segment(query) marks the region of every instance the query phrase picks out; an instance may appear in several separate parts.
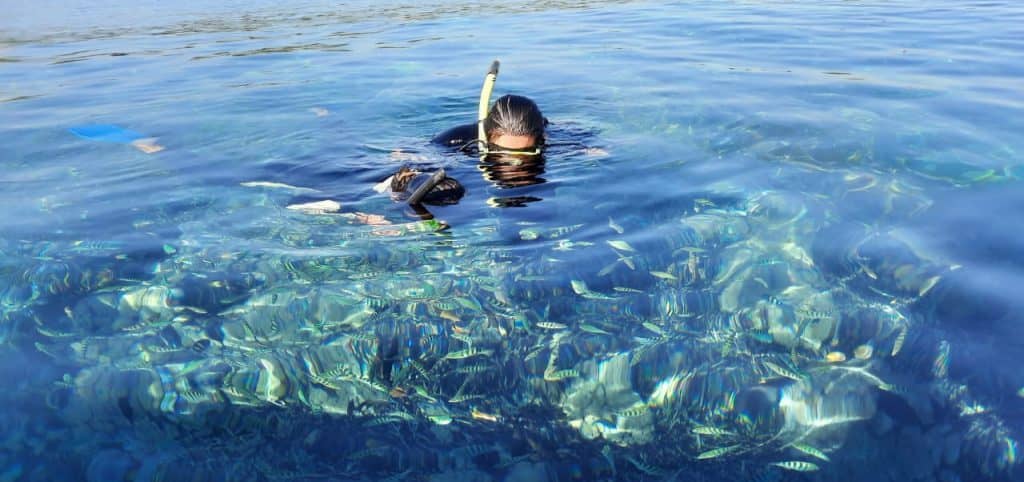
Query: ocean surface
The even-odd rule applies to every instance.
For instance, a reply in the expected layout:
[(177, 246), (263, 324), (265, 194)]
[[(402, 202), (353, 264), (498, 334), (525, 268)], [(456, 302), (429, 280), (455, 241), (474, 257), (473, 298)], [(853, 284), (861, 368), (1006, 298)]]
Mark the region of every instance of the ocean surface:
[[(1024, 480), (1020, 445), (1024, 436), (1024, 236), (1024, 6), (1011, 1), (753, 1), (699, 2), (597, 1), (137, 1), (3, 1), (0, 23), (0, 481), (154, 481), (348, 480), (431, 481), (989, 481)], [(483, 159), (430, 142), (437, 133), (475, 120), (483, 77), (494, 59), (502, 62), (493, 97), (513, 93), (534, 98), (550, 122), (542, 160)], [(429, 172), (442, 167), (468, 190), (458, 204), (415, 210), (372, 187), (403, 165)]]

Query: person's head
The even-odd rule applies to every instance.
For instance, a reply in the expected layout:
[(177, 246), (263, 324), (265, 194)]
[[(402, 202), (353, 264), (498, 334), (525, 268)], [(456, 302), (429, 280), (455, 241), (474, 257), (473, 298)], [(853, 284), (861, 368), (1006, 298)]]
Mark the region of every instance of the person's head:
[(505, 95), (498, 99), (491, 108), (487, 117), (484, 121), (484, 130), (487, 136), (487, 142), (497, 150), (516, 151), (531, 151), (544, 145), (544, 130), (547, 122), (537, 105), (531, 100), (525, 97), (516, 95)]

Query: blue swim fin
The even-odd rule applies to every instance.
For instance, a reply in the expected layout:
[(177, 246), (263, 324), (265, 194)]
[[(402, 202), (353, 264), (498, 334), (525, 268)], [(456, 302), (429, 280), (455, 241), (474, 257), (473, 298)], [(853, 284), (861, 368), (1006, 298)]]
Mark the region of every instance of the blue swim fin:
[(69, 128), (70, 132), (81, 138), (98, 141), (129, 144), (135, 141), (147, 137), (140, 133), (110, 124), (95, 124), (93, 125), (86, 125)]

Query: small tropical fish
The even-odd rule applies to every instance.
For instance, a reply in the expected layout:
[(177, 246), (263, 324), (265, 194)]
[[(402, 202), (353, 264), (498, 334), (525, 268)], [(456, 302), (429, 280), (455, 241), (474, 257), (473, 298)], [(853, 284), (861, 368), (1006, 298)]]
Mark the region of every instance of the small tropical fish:
[(650, 274), (656, 277), (663, 279), (674, 281), (678, 280), (678, 278), (670, 273), (662, 271), (650, 271)]
[(180, 392), (181, 396), (191, 403), (199, 403), (208, 400), (212, 400), (212, 393), (207, 393), (195, 390), (189, 390)]
[(420, 376), (426, 380), (432, 380), (428, 373), (426, 369), (419, 361), (415, 360), (410, 360), (409, 364)]
[(736, 434), (729, 431), (715, 427), (709, 426), (696, 426), (690, 431), (693, 433), (698, 435), (717, 436), (731, 436)]
[(456, 323), (461, 322), (461, 318), (456, 314), (453, 311), (446, 310), (439, 312), (438, 316), (442, 318)]
[(894, 357), (900, 352), (905, 342), (908, 330), (907, 325), (903, 325), (897, 335), (891, 352), (891, 356)]
[(430, 396), (426, 389), (423, 387), (418, 385), (413, 387), (413, 388), (417, 395), (431, 402), (436, 402), (436, 398)]
[(449, 300), (431, 300), (431, 306), (436, 309), (440, 311), (452, 311), (458, 308), (458, 304), (456, 302)]
[(632, 257), (626, 257), (620, 256), (619, 261), (623, 262), (630, 270), (634, 270), (637, 268), (632, 260)]
[(523, 360), (527, 362), (528, 362), (534, 359), (538, 356), (543, 352), (544, 348), (543, 346), (542, 346), (535, 349), (526, 355)]
[(934, 276), (925, 281), (925, 283), (920, 287), (918, 295), (923, 297), (924, 295), (934, 287), (941, 278), (940, 276)]
[(71, 251), (76, 252), (104, 251), (119, 250), (123, 244), (115, 241), (101, 241), (79, 240), (72, 243)]
[(624, 228), (616, 223), (610, 216), (609, 219), (609, 227), (617, 233), (619, 234), (623, 234), (624, 232)]
[(372, 418), (363, 425), (366, 427), (372, 427), (395, 423), (402, 423), (411, 421), (415, 421), (415, 418), (403, 412), (393, 412)]
[(773, 362), (766, 360), (762, 360), (762, 364), (777, 375), (797, 381), (803, 380), (805, 377), (791, 369), (779, 365)]
[(451, 352), (445, 355), (444, 359), (454, 360), (463, 359), (479, 356), (488, 356), (492, 354), (494, 350), (484, 350), (473, 347), (468, 348), (468, 349)]
[(585, 332), (593, 334), (607, 335), (611, 335), (611, 333), (595, 326), (590, 324), (585, 323), (580, 325), (580, 329)]
[(805, 472), (816, 471), (820, 469), (817, 465), (810, 462), (800, 461), (785, 461), (781, 462), (777, 462), (770, 464), (787, 470)]
[(861, 344), (855, 348), (853, 353), (855, 358), (863, 360), (866, 360), (871, 358), (873, 354), (873, 348), (871, 344)]
[(544, 381), (554, 382), (561, 381), (566, 379), (578, 377), (580, 374), (578, 370), (574, 369), (567, 369), (563, 370), (545, 372), (544, 377)]
[(577, 224), (573, 225), (558, 227), (553, 229), (548, 232), (548, 236), (553, 239), (561, 237), (576, 231), (583, 227), (583, 224)]
[(471, 417), (476, 420), (479, 420), (491, 422), (498, 422), (499, 418), (498, 416), (479, 411), (474, 407), (471, 412)]
[(910, 389), (905, 386), (897, 384), (892, 384), (883, 382), (878, 384), (878, 388), (884, 391), (897, 394), (905, 394), (910, 393)]
[(840, 363), (846, 361), (847, 357), (843, 352), (839, 351), (834, 351), (827, 354), (826, 353), (825, 360), (830, 363)]
[(755, 265), (760, 266), (768, 266), (786, 263), (780, 258), (772, 256), (765, 256), (758, 259), (755, 263)]
[(738, 449), (741, 446), (737, 444), (737, 445), (722, 447), (710, 450), (700, 453), (697, 457), (698, 460), (702, 460), (716, 458), (723, 455)]
[(520, 231), (519, 234), (521, 239), (527, 241), (535, 240), (539, 238), (540, 234), (539, 230), (532, 228), (528, 228)]
[(831, 311), (819, 311), (808, 309), (804, 309), (802, 308), (795, 311), (797, 315), (807, 319), (813, 320), (824, 319), (830, 318), (834, 313)]
[(629, 293), (643, 293), (643, 291), (638, 289), (626, 287), (621, 287), (617, 286), (612, 288), (614, 289), (613, 290), (620, 292)]
[(584, 298), (593, 299), (611, 300), (616, 298), (591, 291), (582, 280), (571, 280), (570, 283), (574, 292)]
[(155, 353), (172, 353), (177, 352), (184, 349), (180, 347), (173, 347), (157, 345), (148, 345), (141, 348), (144, 351)]
[(552, 248), (552, 249), (560, 251), (568, 251), (578, 247), (589, 247), (595, 244), (591, 242), (583, 241), (574, 242), (568, 239), (564, 239), (559, 241), (556, 247)]
[(52, 330), (44, 327), (40, 325), (36, 327), (37, 331), (41, 334), (48, 337), (53, 338), (58, 338), (71, 337), (75, 335), (75, 333), (56, 330)]
[(647, 329), (659, 335), (660, 336), (664, 336), (665, 334), (664, 330), (659, 326), (651, 322), (643, 322), (642, 326)]
[(812, 446), (802, 443), (795, 443), (790, 445), (795, 449), (806, 454), (824, 461), (829, 463), (830, 459), (826, 454), (820, 450)]
[(570, 284), (574, 292), (579, 295), (584, 295), (590, 292), (589, 288), (584, 281), (580, 280), (571, 280)]
[(932, 371), (935, 378), (940, 379), (947, 378), (950, 361), (951, 351), (949, 342), (943, 339), (939, 344), (938, 353), (933, 363)]
[(550, 330), (563, 330), (567, 328), (567, 325), (561, 323), (544, 321), (540, 321), (535, 324), (540, 328)]
[(607, 240), (606, 242), (613, 248), (620, 251), (633, 252), (637, 252), (630, 244), (625, 241), (619, 240)]
[(469, 310), (474, 311), (482, 311), (483, 308), (479, 302), (472, 298), (466, 297), (457, 297), (453, 299), (457, 304)]
[(314, 382), (320, 385), (333, 390), (341, 390), (341, 385), (335, 383), (333, 379), (337, 377), (326, 377), (322, 375), (310, 375), (310, 379)]
[(492, 367), (488, 365), (471, 365), (460, 367), (456, 370), (457, 373), (466, 374), (475, 374), (482, 373), (486, 371), (489, 371)]
[(649, 412), (648, 405), (640, 404), (617, 412), (617, 415), (621, 417), (632, 418), (641, 416)]
[(449, 400), (449, 403), (455, 404), (462, 403), (467, 401), (484, 397), (484, 395), (478, 394), (457, 394)]

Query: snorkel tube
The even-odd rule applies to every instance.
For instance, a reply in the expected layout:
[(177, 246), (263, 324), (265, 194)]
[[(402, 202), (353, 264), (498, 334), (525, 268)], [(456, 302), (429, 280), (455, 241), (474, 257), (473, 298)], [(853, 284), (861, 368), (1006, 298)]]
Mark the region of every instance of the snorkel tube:
[(484, 123), (488, 115), (490, 97), (498, 74), (500, 62), (494, 59), (484, 80), (480, 95), (478, 113), (478, 136), (477, 140), (480, 153), (486, 154), (487, 140)]

